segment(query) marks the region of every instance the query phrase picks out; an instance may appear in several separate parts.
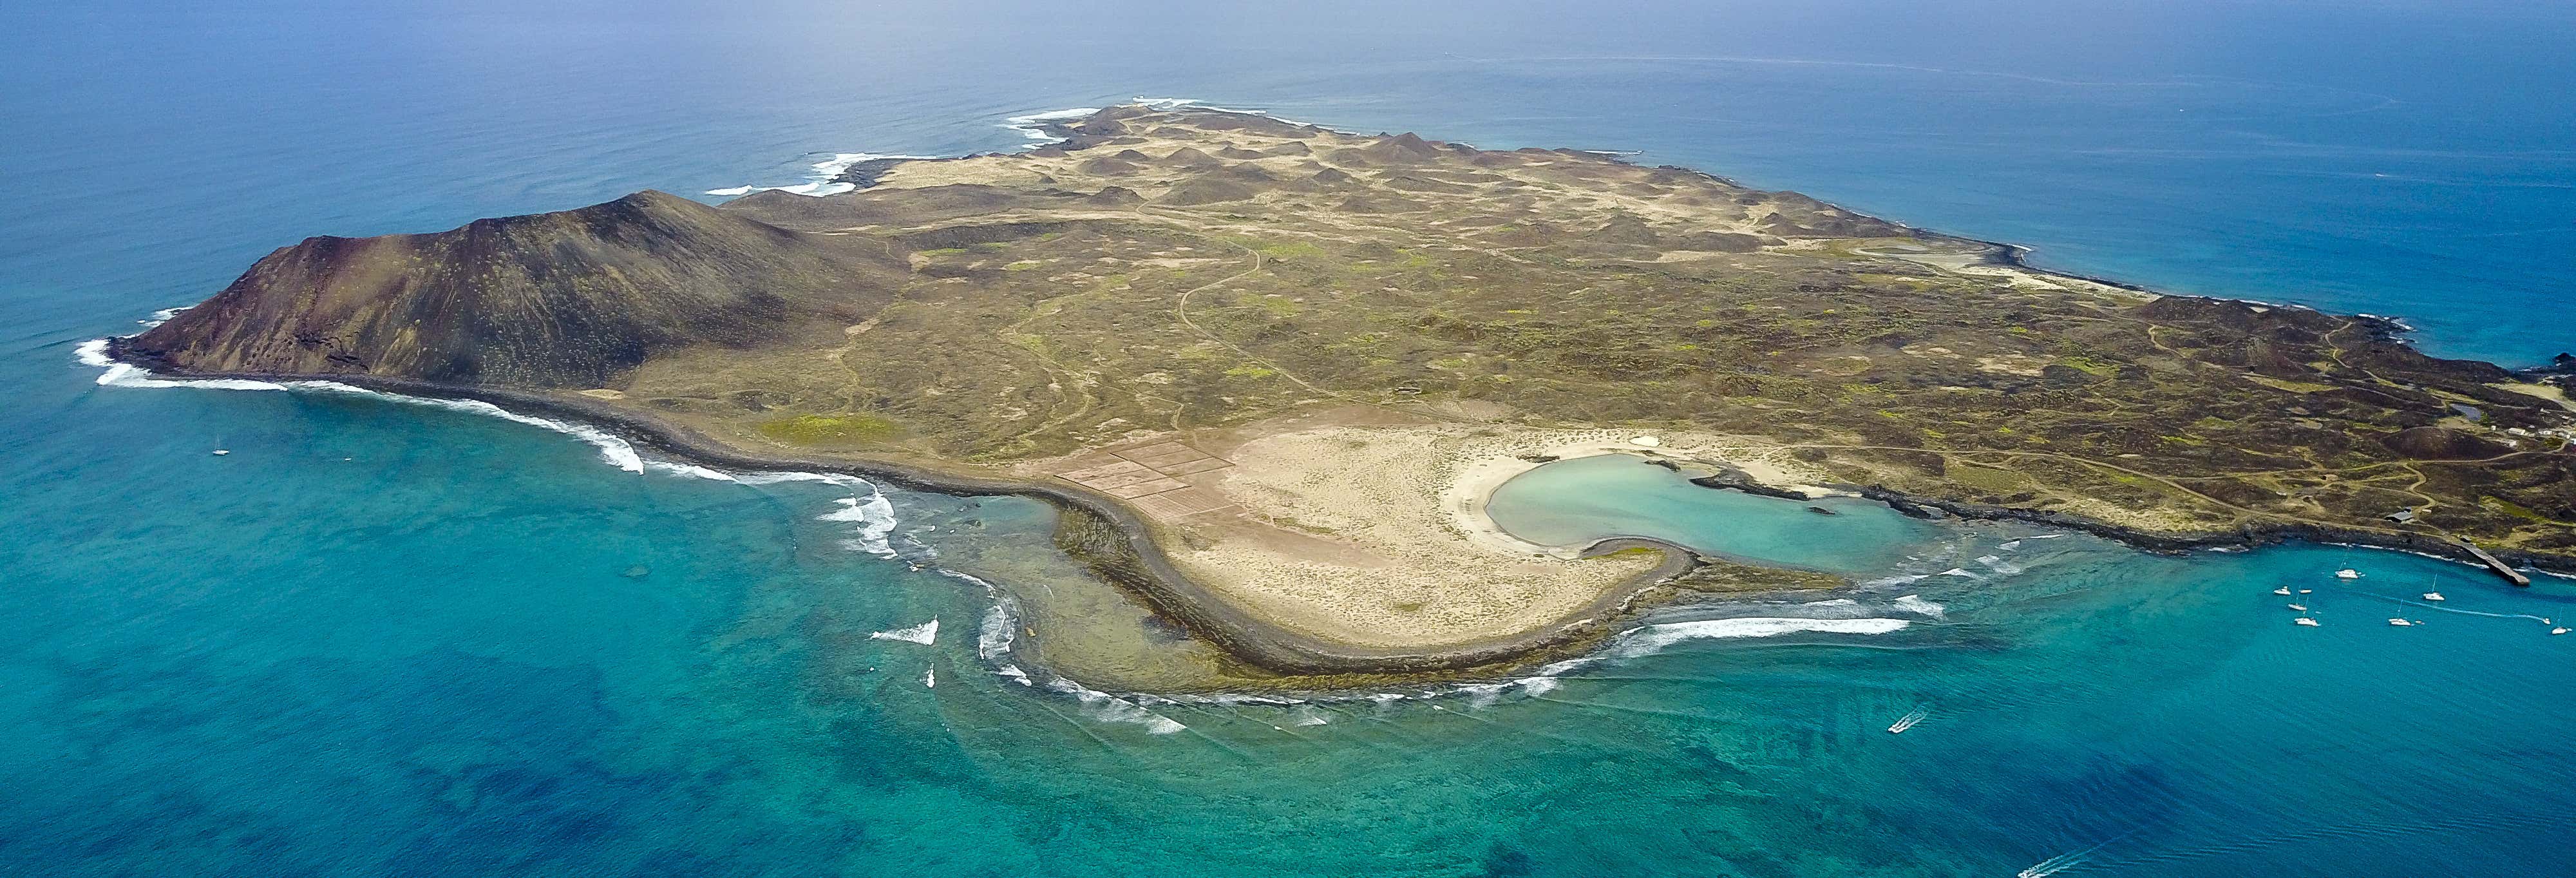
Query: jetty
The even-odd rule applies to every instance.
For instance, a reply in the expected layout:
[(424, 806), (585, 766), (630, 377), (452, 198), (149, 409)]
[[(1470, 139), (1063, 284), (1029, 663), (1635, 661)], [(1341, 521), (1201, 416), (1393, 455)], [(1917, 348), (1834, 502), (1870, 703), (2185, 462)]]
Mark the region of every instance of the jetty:
[(2527, 587), (2531, 585), (2531, 579), (2465, 538), (2458, 542), (2489, 569), (2517, 586)]

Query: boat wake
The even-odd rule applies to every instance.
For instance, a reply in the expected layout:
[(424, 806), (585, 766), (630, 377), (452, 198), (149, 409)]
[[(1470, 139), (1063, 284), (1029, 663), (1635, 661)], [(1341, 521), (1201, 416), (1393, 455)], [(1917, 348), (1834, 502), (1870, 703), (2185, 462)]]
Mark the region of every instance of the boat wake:
[(2089, 860), (2090, 856), (2112, 843), (2107, 841), (2084, 849), (2055, 856), (2041, 861), (2017, 873), (2016, 878), (2043, 878), (2083, 864)]
[(2437, 603), (2410, 600), (2373, 594), (2365, 594), (2364, 596), (2399, 604), (2418, 607), (2441, 612), (2490, 618), (2523, 619), (2548, 624), (2553, 624), (2550, 618), (2529, 614), (2515, 614), (2487, 612), (2453, 608)]

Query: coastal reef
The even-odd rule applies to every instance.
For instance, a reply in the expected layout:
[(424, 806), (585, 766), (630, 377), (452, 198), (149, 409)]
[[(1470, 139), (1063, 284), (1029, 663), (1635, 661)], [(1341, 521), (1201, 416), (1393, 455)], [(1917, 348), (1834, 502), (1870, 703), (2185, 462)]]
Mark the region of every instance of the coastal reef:
[(2014, 248), (1915, 229), (1787, 192), (1760, 191), (1705, 173), (1572, 150), (1489, 150), (1407, 134), (1359, 135), (1247, 113), (1126, 105), (1053, 124), (1059, 142), (1020, 153), (870, 163), (857, 191), (822, 198), (763, 191), (714, 207), (653, 191), (566, 212), (480, 221), (445, 233), (309, 240), (273, 253), (208, 302), (115, 347), (118, 356), (174, 373), (345, 376), (557, 397), (756, 455), (890, 467), (982, 484), (1029, 484), (1121, 515), (1163, 575), (1192, 585), (1152, 600), (1223, 604), (1225, 613), (1174, 612), (1372, 655), (1498, 655), (1492, 644), (1562, 645), (1674, 573), (1657, 551), (1600, 555), (1520, 543), (1481, 518), (1482, 493), (1536, 459), (1625, 448), (1647, 434), (1663, 458), (1802, 494), (1829, 487), (2187, 541), (2281, 534), (2434, 548), (2464, 537), (2525, 562), (2576, 564), (2576, 419), (2562, 374), (2425, 356), (2387, 320), (2247, 302), (2177, 296), (2026, 268)]

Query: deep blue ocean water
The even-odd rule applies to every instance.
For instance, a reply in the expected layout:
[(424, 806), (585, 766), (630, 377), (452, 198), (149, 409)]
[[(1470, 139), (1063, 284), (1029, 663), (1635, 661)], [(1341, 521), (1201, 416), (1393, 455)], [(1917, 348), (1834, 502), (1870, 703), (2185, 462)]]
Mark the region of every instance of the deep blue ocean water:
[[(615, 467), (574, 437), (466, 413), (332, 394), (100, 387), (73, 347), (210, 294), (264, 252), (310, 235), (418, 231), (662, 190), (799, 184), (836, 152), (947, 154), (1017, 147), (1009, 116), (1151, 94), (1478, 143), (1624, 149), (1938, 229), (2036, 246), (2039, 263), (2174, 289), (2403, 316), (2431, 351), (2529, 364), (2576, 343), (2576, 13), (2565, 6), (2375, 2), (2112, 4), (1305, 5), (1255, 12), (1183, 4), (869, 7), (473, 3), (378, 7), (281, 0), (220, 8), (6, 6), (0, 82), (0, 510), (0, 875), (992, 874), (1845, 875), (2538, 875), (2576, 872), (2576, 636), (2551, 638), (2536, 617), (2576, 616), (2576, 588), (2555, 579), (2521, 592), (2447, 564), (2326, 546), (2168, 559), (2044, 531), (1925, 525), (1858, 507), (1835, 519), (1626, 471), (1557, 470), (1521, 486), (1543, 502), (1660, 522), (1713, 550), (1873, 574), (1851, 605), (1738, 607), (1720, 615), (1905, 622), (1888, 631), (1709, 639), (1709, 618), (1668, 618), (1559, 680), (1426, 701), (1119, 705), (1037, 693), (992, 676), (970, 635), (990, 600), (971, 585), (852, 548), (843, 485), (748, 485)], [(897, 534), (968, 505), (990, 519), (1044, 516), (1029, 503), (896, 494)], [(2271, 588), (2296, 584), (2323, 626), (2296, 628)], [(869, 637), (937, 617), (934, 645)], [(2427, 587), (2450, 596), (2442, 610), (2402, 602)], [(1579, 533), (1587, 519), (1519, 521)]]

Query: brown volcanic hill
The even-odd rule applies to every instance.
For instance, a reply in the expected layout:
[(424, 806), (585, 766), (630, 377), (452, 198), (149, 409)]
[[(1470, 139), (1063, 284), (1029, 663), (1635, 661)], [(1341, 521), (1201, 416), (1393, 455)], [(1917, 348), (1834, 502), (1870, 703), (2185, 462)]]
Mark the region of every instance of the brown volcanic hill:
[(658, 353), (701, 344), (748, 347), (799, 333), (806, 324), (854, 322), (884, 307), (900, 268), (885, 264), (881, 241), (793, 232), (665, 193), (648, 191), (577, 210), (482, 220), (445, 232), (363, 238), (316, 237), (271, 253), (211, 300), (129, 341), (125, 352), (171, 367), (201, 372), (296, 374), (355, 373), (456, 383), (595, 387)]

